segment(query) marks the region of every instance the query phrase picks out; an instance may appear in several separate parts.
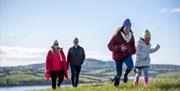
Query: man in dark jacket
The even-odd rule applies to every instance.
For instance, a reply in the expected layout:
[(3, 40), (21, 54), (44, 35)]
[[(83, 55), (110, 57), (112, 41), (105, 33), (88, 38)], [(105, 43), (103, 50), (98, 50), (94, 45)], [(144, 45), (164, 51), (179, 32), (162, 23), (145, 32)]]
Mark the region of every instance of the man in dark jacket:
[(85, 54), (84, 49), (80, 46), (78, 44), (79, 41), (78, 38), (75, 38), (73, 42), (75, 44), (69, 49), (67, 57), (68, 65), (70, 64), (71, 70), (71, 79), (72, 85), (73, 87), (77, 87), (78, 86), (79, 78), (79, 74), (81, 70), (81, 66), (83, 63), (85, 59)]

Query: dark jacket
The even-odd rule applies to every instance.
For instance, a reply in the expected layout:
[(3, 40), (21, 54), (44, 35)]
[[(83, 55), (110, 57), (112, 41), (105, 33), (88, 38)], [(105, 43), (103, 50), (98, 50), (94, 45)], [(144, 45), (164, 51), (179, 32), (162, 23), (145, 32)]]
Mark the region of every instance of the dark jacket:
[(76, 48), (74, 46), (70, 48), (68, 52), (67, 59), (68, 64), (80, 66), (82, 65), (85, 59), (85, 53), (83, 48), (79, 46)]
[[(126, 42), (123, 38), (121, 34), (115, 34), (110, 41), (108, 45), (109, 50), (112, 51), (112, 58), (117, 61), (118, 60), (123, 60), (125, 57), (130, 56), (133, 54), (135, 54), (136, 50), (135, 49), (135, 44), (133, 34), (131, 40), (128, 42)], [(121, 46), (123, 43), (126, 47), (127, 45), (127, 50), (125, 52), (121, 51)]]

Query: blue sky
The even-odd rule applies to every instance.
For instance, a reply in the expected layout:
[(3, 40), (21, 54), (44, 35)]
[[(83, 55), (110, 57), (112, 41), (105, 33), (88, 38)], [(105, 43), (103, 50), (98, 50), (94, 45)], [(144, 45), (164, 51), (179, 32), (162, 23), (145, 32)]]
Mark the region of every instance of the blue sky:
[(131, 0), (0, 0), (1, 6), (0, 16), (1, 24), (0, 32), (1, 36), (0, 40), (1, 50), (1, 66), (9, 66), (22, 65), (34, 63), (41, 63), (45, 61), (45, 57), (48, 50), (54, 40), (56, 39), (60, 42), (60, 46), (64, 48), (66, 55), (68, 48), (72, 46), (72, 41), (74, 37), (78, 37), (80, 41), (80, 45), (84, 47), (88, 58), (95, 58), (105, 60), (111, 60), (111, 52), (107, 49), (107, 45), (116, 28), (122, 25), (123, 20), (129, 17), (132, 23), (132, 28), (136, 41), (145, 29), (149, 29), (152, 34), (152, 39), (151, 43), (153, 48), (157, 43), (161, 46), (159, 51), (151, 55), (151, 63), (156, 64), (175, 64), (180, 65), (180, 10), (180, 0), (134, 0), (134, 2)]

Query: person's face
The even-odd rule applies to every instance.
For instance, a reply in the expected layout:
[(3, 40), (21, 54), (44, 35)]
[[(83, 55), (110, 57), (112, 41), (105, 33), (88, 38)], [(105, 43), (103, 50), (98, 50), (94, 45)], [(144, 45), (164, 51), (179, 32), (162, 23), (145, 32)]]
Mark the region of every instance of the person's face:
[(57, 49), (58, 49), (58, 44), (54, 44), (54, 48)]
[(144, 40), (145, 43), (149, 43), (150, 42), (150, 38), (149, 37), (145, 37)]
[(123, 30), (125, 34), (128, 34), (130, 32), (131, 28), (132, 27), (126, 26), (124, 26)]
[(73, 45), (78, 45), (79, 41), (77, 38), (75, 39), (74, 39), (73, 43), (75, 44)]

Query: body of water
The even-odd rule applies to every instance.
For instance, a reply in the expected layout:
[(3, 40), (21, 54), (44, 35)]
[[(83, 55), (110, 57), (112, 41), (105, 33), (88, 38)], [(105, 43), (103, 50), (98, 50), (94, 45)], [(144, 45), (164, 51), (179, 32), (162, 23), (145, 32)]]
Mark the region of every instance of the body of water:
[(21, 86), (7, 87), (0, 87), (0, 91), (24, 91), (36, 89), (42, 89), (51, 88), (51, 85), (47, 85), (43, 86)]

